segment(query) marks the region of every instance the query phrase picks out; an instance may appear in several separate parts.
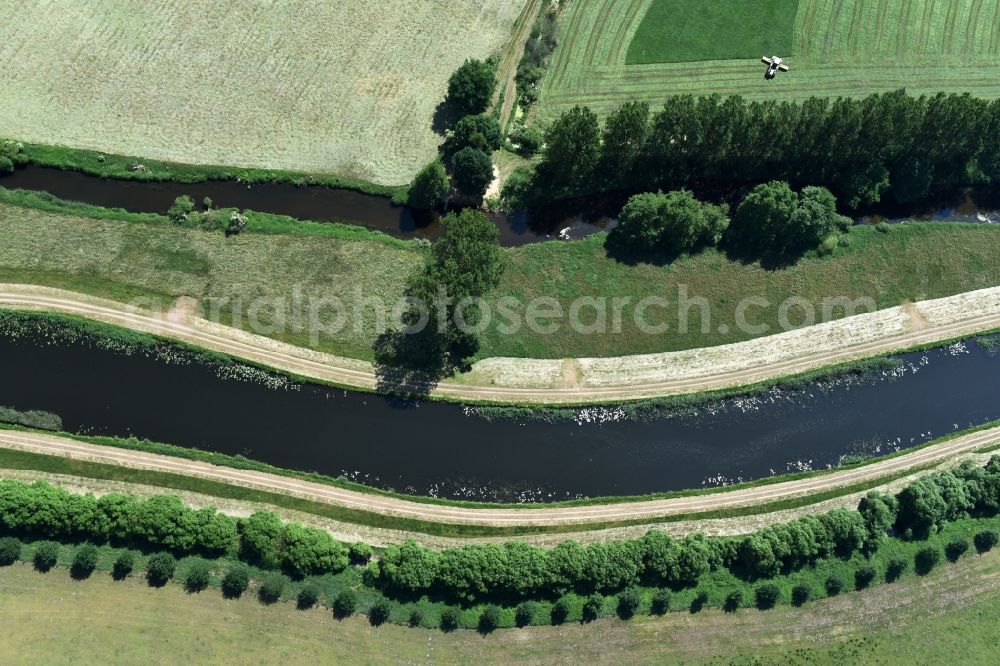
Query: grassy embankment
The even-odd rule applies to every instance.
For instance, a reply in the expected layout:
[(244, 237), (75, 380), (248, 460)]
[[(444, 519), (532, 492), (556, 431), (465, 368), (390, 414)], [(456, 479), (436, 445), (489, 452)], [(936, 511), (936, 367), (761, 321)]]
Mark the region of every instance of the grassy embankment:
[(893, 584), (815, 602), (800, 608), (781, 606), (763, 615), (751, 610), (729, 615), (710, 608), (696, 615), (675, 612), (663, 617), (638, 617), (627, 623), (609, 619), (585, 625), (574, 623), (559, 627), (536, 627), (484, 636), (465, 631), (448, 634), (387, 625), (373, 629), (362, 617), (336, 621), (325, 608), (298, 612), (290, 602), (267, 608), (248, 595), (238, 600), (226, 600), (215, 590), (188, 595), (179, 584), (152, 590), (137, 578), (116, 582), (101, 571), (85, 581), (74, 581), (62, 567), (41, 575), (22, 564), (0, 569), (0, 606), (3, 610), (5, 648), (25, 663), (115, 661), (229, 663), (251, 655), (257, 663), (315, 663), (326, 660), (395, 663), (402, 659), (426, 661), (431, 655), (436, 663), (561, 663), (616, 660), (631, 663), (859, 663), (905, 664), (959, 661), (972, 664), (993, 664), (998, 645), (1000, 555), (995, 552), (981, 557), (970, 556), (921, 578), (909, 574)]
[[(694, 348), (735, 342), (753, 337), (734, 326), (736, 305), (747, 296), (765, 296), (774, 306), (751, 309), (752, 320), (778, 331), (778, 304), (794, 295), (820, 306), (826, 297), (873, 298), (879, 308), (997, 285), (1000, 272), (1000, 229), (986, 225), (930, 223), (895, 226), (885, 235), (868, 226), (851, 230), (852, 244), (828, 257), (806, 257), (791, 267), (773, 270), (732, 261), (715, 249), (665, 265), (626, 265), (606, 256), (602, 234), (574, 243), (549, 242), (505, 251), (509, 266), (492, 301), (509, 296), (523, 304), (540, 295), (556, 298), (566, 312), (575, 297), (631, 298), (622, 311), (621, 333), (590, 334), (573, 332), (565, 323), (556, 335), (547, 335), (522, 327), (517, 336), (499, 333), (500, 318), (482, 335), (479, 357), (502, 356), (553, 358), (623, 355)], [(0, 188), (0, 281), (44, 284), (123, 301), (145, 295), (167, 301), (183, 295), (221, 303), (221, 323), (232, 323), (233, 304), (260, 297), (290, 302), (296, 286), (303, 298), (340, 297), (348, 307), (346, 324), (337, 333), (320, 333), (316, 349), (370, 360), (377, 329), (375, 310), (367, 305), (354, 312), (355, 294), (378, 297), (392, 305), (404, 293), (406, 277), (421, 265), (424, 253), (414, 244), (354, 227), (298, 222), (280, 216), (253, 214), (246, 233), (228, 239), (218, 232), (177, 227), (160, 215), (128, 213), (56, 201)], [(670, 330), (661, 335), (643, 334), (634, 323), (634, 305), (645, 296), (662, 296), (677, 304), (680, 285), (686, 285), (688, 296), (708, 299), (712, 316), (710, 329), (701, 331), (698, 307), (689, 313), (690, 333), (680, 333), (676, 306), (664, 315)], [(293, 330), (288, 315), (265, 308), (257, 313), (262, 324), (279, 328), (271, 336), (295, 344), (310, 345), (307, 332)], [(650, 323), (658, 323), (659, 309), (653, 308)], [(581, 317), (586, 324), (592, 315), (586, 308)]]
[[(603, 116), (621, 104), (638, 98), (658, 107), (670, 94), (739, 94), (750, 99), (803, 99), (812, 96), (857, 96), (903, 88), (912, 93), (965, 92), (988, 98), (1000, 97), (1000, 84), (992, 73), (1000, 62), (1000, 3), (996, 0), (848, 0), (840, 3), (827, 0), (717, 0), (710, 3), (693, 3), (682, 0), (574, 0), (563, 13), (559, 42), (543, 84), (538, 113), (543, 123), (577, 104), (589, 106)], [(762, 55), (785, 56), (793, 69), (772, 81), (763, 81)]]

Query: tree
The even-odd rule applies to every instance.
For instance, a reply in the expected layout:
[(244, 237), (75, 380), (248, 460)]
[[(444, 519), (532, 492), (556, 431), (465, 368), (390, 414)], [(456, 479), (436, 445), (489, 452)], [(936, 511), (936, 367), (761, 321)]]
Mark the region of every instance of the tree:
[(895, 523), (898, 506), (896, 500), (893, 496), (878, 492), (873, 490), (860, 500), (858, 510), (862, 517), (868, 534), (865, 544), (866, 551), (873, 552), (884, 541), (887, 531)]
[(940, 562), (941, 554), (937, 548), (930, 546), (926, 546), (917, 551), (914, 557), (915, 566), (915, 570), (918, 575), (926, 575)]
[(595, 594), (590, 595), (584, 603), (582, 609), (582, 620), (585, 622), (590, 622), (597, 619), (600, 615), (603, 605), (603, 597), (599, 594), (595, 593)]
[(661, 588), (654, 593), (651, 602), (651, 612), (656, 615), (662, 615), (669, 611), (670, 605), (671, 593), (669, 589), (665, 588)]
[(45, 572), (51, 569), (57, 563), (60, 548), (58, 543), (51, 541), (42, 541), (36, 543), (33, 558), (33, 562), (34, 566), (38, 571)]
[(473, 59), (468, 59), (449, 77), (447, 97), (448, 102), (454, 106), (465, 115), (482, 113), (488, 108), (496, 85), (495, 67), (491, 63)]
[(641, 600), (641, 594), (637, 588), (629, 587), (618, 595), (618, 602), (616, 610), (617, 614), (621, 619), (626, 620), (631, 619), (638, 610)]
[(353, 542), (348, 548), (348, 554), (351, 563), (359, 565), (367, 564), (371, 558), (373, 553), (372, 547), (363, 542)]
[(490, 633), (500, 627), (500, 608), (494, 604), (490, 604), (484, 608), (480, 615), (478, 623), (478, 629), (482, 634)]
[(280, 538), (284, 545), (284, 566), (298, 576), (338, 572), (346, 568), (349, 562), (347, 549), (324, 531), (291, 523), (283, 526), (283, 533)]
[(476, 201), (481, 201), (494, 177), (492, 160), (489, 154), (477, 148), (467, 147), (457, 152), (452, 159), (452, 172), (455, 185), (463, 194)]
[(283, 538), (285, 530), (282, 522), (278, 516), (270, 512), (264, 511), (257, 511), (247, 518), (241, 521), (240, 525), (242, 550), (241, 557), (246, 560), (265, 568), (277, 568), (283, 562)]
[(516, 606), (515, 613), (515, 622), (517, 627), (524, 627), (529, 625), (533, 622), (537, 609), (537, 604), (531, 601), (523, 601)]
[(297, 595), (297, 607), (302, 610), (311, 608), (318, 603), (320, 592), (318, 585), (313, 582), (309, 582), (301, 587)]
[(422, 169), (414, 178), (410, 186), (407, 197), (407, 202), (411, 207), (424, 210), (432, 210), (438, 208), (450, 189), (450, 183), (444, 167), (439, 161), (434, 161)]
[(368, 613), (368, 617), (369, 623), (373, 626), (379, 626), (385, 623), (389, 619), (391, 611), (391, 606), (388, 600), (383, 597), (379, 597), (373, 604)]
[(90, 576), (96, 567), (99, 553), (96, 546), (89, 543), (84, 543), (75, 552), (70, 571), (71, 575), (74, 579), (84, 579)]
[(422, 610), (418, 607), (414, 607), (410, 612), (408, 619), (408, 626), (414, 628), (422, 626), (423, 620), (423, 614)]
[(571, 608), (569, 600), (564, 596), (556, 600), (551, 609), (551, 625), (560, 625), (566, 622), (570, 613), (570, 608)]
[(221, 583), (222, 591), (225, 598), (232, 599), (239, 598), (246, 590), (249, 585), (250, 572), (247, 566), (241, 563), (233, 563), (227, 570), (222, 579)]
[(332, 606), (334, 615), (337, 619), (342, 619), (351, 615), (355, 612), (357, 601), (355, 593), (349, 589), (342, 589), (334, 598)]
[(643, 102), (628, 102), (607, 116), (602, 134), (602, 146), (600, 168), (603, 178), (620, 186), (626, 186), (632, 182), (634, 177), (633, 172), (648, 138), (650, 126), (650, 115), (648, 103)]
[(885, 576), (885, 581), (888, 583), (892, 583), (899, 579), (908, 567), (908, 563), (906, 559), (901, 558), (893, 558), (888, 561)]
[(112, 569), (112, 577), (116, 580), (123, 580), (133, 571), (135, 562), (135, 554), (129, 550), (124, 550), (119, 554), (114, 563)]
[(467, 147), (472, 147), (487, 153), (491, 153), (501, 147), (503, 143), (503, 134), (496, 118), (490, 115), (480, 114), (466, 116), (460, 119), (442, 146), (442, 150), (446, 156), (450, 156)]
[(949, 542), (945, 547), (945, 554), (948, 560), (953, 563), (957, 561), (959, 558), (967, 552), (969, 548), (969, 544), (967, 540), (960, 538), (956, 538)]
[(203, 559), (199, 558), (190, 562), (184, 580), (184, 587), (189, 592), (199, 592), (203, 590), (209, 585), (212, 568), (211, 563)]
[(512, 143), (516, 144), (516, 152), (523, 157), (530, 157), (534, 155), (542, 148), (545, 139), (543, 134), (535, 125), (524, 127), (517, 127), (510, 135), (510, 139)]
[(794, 606), (799, 607), (805, 604), (811, 598), (811, 589), (806, 585), (801, 584), (794, 586), (791, 592), (791, 601)]
[(162, 587), (173, 577), (176, 566), (176, 560), (172, 554), (165, 552), (160, 552), (151, 556), (147, 562), (146, 571), (148, 585), (155, 587)]
[(545, 136), (546, 148), (538, 172), (543, 184), (551, 194), (558, 196), (583, 192), (590, 184), (601, 155), (600, 131), (596, 115), (587, 108), (577, 106), (561, 115), (548, 129)]
[(258, 597), (259, 601), (265, 604), (273, 604), (279, 600), (284, 589), (286, 581), (284, 576), (277, 572), (271, 572), (264, 575), (258, 590)]
[(854, 578), (855, 580), (855, 590), (861, 590), (867, 588), (874, 580), (876, 576), (876, 571), (871, 565), (864, 565), (855, 570)]
[(727, 613), (735, 613), (743, 604), (743, 594), (742, 590), (737, 589), (730, 592), (726, 597), (723, 604), (723, 610)]
[(22, 547), (22, 542), (15, 537), (9, 536), (0, 538), (0, 566), (8, 566), (14, 563), (20, 558)]
[(176, 198), (170, 207), (167, 212), (168, 217), (175, 223), (182, 223), (187, 220), (189, 215), (195, 211), (195, 204), (192, 198), (187, 195), (181, 195)]
[(458, 628), (458, 615), (454, 608), (448, 607), (441, 612), (439, 625), (440, 629), (445, 632), (451, 632)]
[(776, 604), (780, 597), (780, 590), (776, 584), (771, 583), (767, 583), (756, 588), (755, 593), (755, 599), (756, 607), (760, 610), (765, 610), (773, 608)]
[(844, 588), (844, 582), (839, 576), (830, 576), (825, 581), (824, 585), (827, 595), (832, 597), (838, 595)]
[(701, 203), (688, 191), (682, 190), (668, 193), (647, 193), (631, 196), (619, 215), (619, 226), (609, 238), (617, 237), (619, 241), (634, 251), (661, 254), (672, 257), (691, 251), (700, 246), (718, 244), (729, 222), (726, 207)]
[(974, 544), (976, 549), (979, 554), (982, 554), (991, 550), (995, 547), (1000, 539), (996, 531), (992, 530), (984, 530), (975, 534), (974, 539)]

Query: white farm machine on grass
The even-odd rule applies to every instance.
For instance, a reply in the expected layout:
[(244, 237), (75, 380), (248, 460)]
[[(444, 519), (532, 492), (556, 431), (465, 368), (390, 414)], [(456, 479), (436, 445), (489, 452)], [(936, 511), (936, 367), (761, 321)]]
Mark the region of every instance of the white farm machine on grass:
[(765, 74), (765, 79), (770, 80), (774, 79), (779, 71), (787, 72), (789, 69), (788, 65), (783, 63), (783, 59), (777, 56), (768, 57), (762, 57), (762, 62), (768, 65), (768, 68)]

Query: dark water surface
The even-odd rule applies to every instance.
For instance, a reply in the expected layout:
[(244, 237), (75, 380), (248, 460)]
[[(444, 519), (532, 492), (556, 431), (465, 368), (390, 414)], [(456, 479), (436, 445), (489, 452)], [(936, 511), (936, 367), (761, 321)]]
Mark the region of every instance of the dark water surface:
[(711, 485), (836, 464), (844, 454), (886, 453), (1000, 417), (1000, 359), (971, 341), (947, 348), (901, 356), (898, 370), (811, 384), (803, 390), (769, 392), (759, 397), (730, 399), (650, 422), (620, 420), (617, 409), (577, 410), (575, 422), (492, 422), (461, 406), (428, 402), (419, 404), (310, 385), (275, 388), (260, 382), (221, 377), (219, 369), (199, 364), (172, 364), (140, 354), (131, 356), (76, 344), (44, 347), (30, 341), (0, 337), (0, 405), (59, 413), (68, 431), (129, 436), (245, 456), (283, 467), (347, 476), (365, 483), (404, 492), (493, 501), (546, 500), (580, 496), (630, 495)]

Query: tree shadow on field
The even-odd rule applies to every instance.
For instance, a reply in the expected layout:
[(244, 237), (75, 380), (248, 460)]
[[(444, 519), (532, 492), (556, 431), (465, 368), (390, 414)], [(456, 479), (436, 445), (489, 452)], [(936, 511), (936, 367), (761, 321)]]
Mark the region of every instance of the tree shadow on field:
[(381, 392), (412, 399), (425, 397), (432, 392), (447, 371), (444, 357), (429, 352), (420, 335), (407, 335), (397, 331), (386, 331), (379, 336), (374, 346), (375, 354), (376, 389)]
[(443, 136), (447, 130), (451, 129), (458, 121), (462, 116), (461, 111), (444, 99), (436, 106), (432, 119), (432, 130), (436, 133)]

